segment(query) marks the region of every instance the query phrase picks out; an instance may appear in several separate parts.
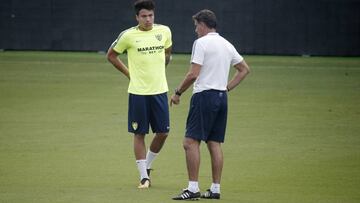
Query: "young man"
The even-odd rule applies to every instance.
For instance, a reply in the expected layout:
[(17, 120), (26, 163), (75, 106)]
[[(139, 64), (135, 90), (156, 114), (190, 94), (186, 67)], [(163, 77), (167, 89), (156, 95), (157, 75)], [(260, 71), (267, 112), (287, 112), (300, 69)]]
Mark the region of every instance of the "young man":
[[(134, 151), (137, 165), (140, 175), (140, 183), (138, 187), (141, 189), (150, 187), (150, 170), (152, 162), (160, 151), (167, 137), (169, 130), (169, 111), (167, 95), (168, 87), (165, 72), (165, 68), (170, 60), (172, 42), (170, 29), (165, 25), (154, 24), (154, 12), (155, 6), (153, 0), (138, 0), (134, 4), (138, 25), (123, 31), (113, 43), (109, 49), (107, 55), (109, 61), (130, 80), (128, 89), (129, 95), (128, 124), (128, 131), (134, 134)], [(155, 134), (147, 154), (144, 138), (149, 132), (149, 124)], [(127, 53), (128, 61), (128, 68), (118, 57), (118, 55), (125, 52)]]
[[(194, 42), (193, 46), (190, 69), (185, 78), (172, 95), (170, 105), (175, 104), (179, 104), (181, 94), (184, 92), (194, 83), (193, 93), (186, 125), (186, 131), (183, 146), (185, 150), (186, 159), (189, 182), (187, 188), (180, 194), (172, 199), (177, 200), (183, 200), (203, 198), (212, 199), (220, 199), (220, 183), (223, 164), (223, 156), (221, 146), (224, 140), (227, 118), (227, 92), (236, 87), (246, 76), (249, 72), (249, 68), (242, 56), (239, 55), (234, 46), (216, 32), (216, 27), (217, 23), (215, 14), (211, 11), (207, 10), (202, 10), (192, 17), (196, 26), (195, 31), (199, 38)], [(198, 177), (200, 161), (200, 141), (206, 142), (211, 157), (212, 173), (212, 185), (205, 193), (201, 195), (198, 183)], [(231, 65), (235, 67), (236, 72), (233, 78), (228, 82), (229, 69)]]

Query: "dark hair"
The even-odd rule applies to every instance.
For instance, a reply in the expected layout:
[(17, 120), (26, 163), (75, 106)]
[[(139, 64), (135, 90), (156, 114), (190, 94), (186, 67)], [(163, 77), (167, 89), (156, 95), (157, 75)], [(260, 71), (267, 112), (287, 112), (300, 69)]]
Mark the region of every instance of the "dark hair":
[(217, 21), (215, 13), (209, 10), (205, 9), (204, 9), (195, 14), (192, 18), (198, 22), (202, 22), (209, 28), (216, 28), (217, 24)]
[(134, 7), (136, 15), (138, 15), (140, 10), (143, 9), (150, 10), (154, 10), (155, 8), (155, 4), (153, 0), (138, 0), (134, 3)]

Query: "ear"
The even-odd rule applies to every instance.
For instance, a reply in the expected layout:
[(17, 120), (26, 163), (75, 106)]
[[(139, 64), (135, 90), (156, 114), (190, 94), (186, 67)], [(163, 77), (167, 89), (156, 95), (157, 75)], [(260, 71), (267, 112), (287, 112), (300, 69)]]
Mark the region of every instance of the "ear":
[(200, 24), (203, 29), (208, 28), (206, 24), (204, 22), (200, 22)]

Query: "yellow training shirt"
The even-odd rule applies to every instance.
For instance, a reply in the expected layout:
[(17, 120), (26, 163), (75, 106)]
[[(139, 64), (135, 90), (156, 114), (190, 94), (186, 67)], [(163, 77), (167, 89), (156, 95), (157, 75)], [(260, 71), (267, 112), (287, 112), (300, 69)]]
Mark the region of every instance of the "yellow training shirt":
[(142, 31), (136, 26), (122, 32), (112, 46), (113, 50), (119, 53), (127, 52), (128, 60), (128, 65), (130, 77), (130, 81), (128, 91), (130, 93), (140, 95), (153, 95), (163, 93), (168, 91), (168, 88), (165, 71), (165, 49), (169, 48), (172, 44), (170, 29), (166, 26), (157, 24), (154, 24), (152, 30), (146, 31)]

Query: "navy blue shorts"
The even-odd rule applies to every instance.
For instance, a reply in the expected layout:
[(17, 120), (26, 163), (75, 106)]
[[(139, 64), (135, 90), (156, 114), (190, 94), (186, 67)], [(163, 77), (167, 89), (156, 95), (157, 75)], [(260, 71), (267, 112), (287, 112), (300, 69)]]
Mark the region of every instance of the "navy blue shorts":
[(227, 95), (226, 91), (212, 90), (208, 90), (193, 94), (191, 99), (189, 112), (186, 125), (186, 132), (185, 136), (198, 140), (209, 141), (224, 142), (225, 133), (226, 129), (227, 117)]
[(156, 95), (136, 95), (130, 93), (129, 96), (128, 122), (128, 132), (136, 134), (149, 134), (149, 125), (151, 126), (153, 133), (168, 133), (170, 128), (169, 115), (169, 110), (167, 93), (164, 93)]

